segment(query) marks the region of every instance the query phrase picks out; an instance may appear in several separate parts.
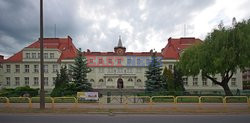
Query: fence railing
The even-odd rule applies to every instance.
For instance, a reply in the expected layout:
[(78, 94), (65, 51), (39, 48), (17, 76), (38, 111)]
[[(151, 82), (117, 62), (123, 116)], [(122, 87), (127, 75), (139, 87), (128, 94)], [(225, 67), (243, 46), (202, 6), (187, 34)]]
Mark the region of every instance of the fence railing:
[[(247, 103), (249, 108), (250, 108), (250, 97), (246, 96), (151, 96), (153, 97), (147, 96), (129, 96), (125, 97), (122, 98), (125, 98), (121, 104), (123, 104), (125, 108), (129, 104), (145, 104), (151, 106), (159, 103), (164, 104), (173, 103), (171, 104), (190, 103), (194, 103), (199, 105), (200, 107), (200, 104), (209, 103), (222, 103), (225, 105), (231, 103)], [(104, 103), (99, 100), (100, 101), (92, 102), (80, 102), (79, 98), (73, 97), (45, 97), (45, 99), (46, 103), (51, 104), (51, 108), (55, 108), (55, 104), (64, 103), (72, 103), (75, 105), (71, 108), (77, 108), (79, 103), (80, 104), (95, 104), (99, 105), (99, 108), (103, 108)], [(28, 104), (28, 108), (32, 108), (32, 104), (35, 103), (39, 103), (40, 99), (40, 97), (8, 97), (10, 98), (4, 97), (0, 97), (0, 103), (4, 104), (6, 105), (4, 107), (8, 108), (12, 107), (13, 104), (18, 103), (23, 103)]]

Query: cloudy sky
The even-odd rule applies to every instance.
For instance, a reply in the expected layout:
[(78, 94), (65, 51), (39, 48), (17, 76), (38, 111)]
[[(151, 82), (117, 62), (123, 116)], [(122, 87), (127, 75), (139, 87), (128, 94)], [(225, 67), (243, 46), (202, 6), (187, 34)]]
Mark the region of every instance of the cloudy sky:
[[(204, 39), (207, 33), (211, 32), (212, 29), (217, 27), (222, 19), (225, 25), (230, 25), (233, 17), (236, 17), (237, 21), (250, 18), (250, 13), (249, 8), (250, 4), (250, 0), (44, 0), (44, 17), (45, 37), (55, 37), (55, 24), (56, 26), (56, 37), (67, 37), (69, 34), (73, 39), (75, 46), (84, 50), (89, 49), (92, 51), (113, 51), (113, 47), (117, 44), (118, 36), (122, 36), (123, 43), (126, 47), (128, 51), (135, 51), (139, 52), (144, 51), (148, 51), (151, 49), (155, 49), (159, 52), (167, 43), (167, 38), (172, 37), (178, 38), (183, 36), (194, 37)], [(7, 57), (17, 52), (39, 38), (39, 0), (0, 0), (0, 54), (4, 55)], [(184, 27), (186, 27), (186, 32), (184, 36)]]

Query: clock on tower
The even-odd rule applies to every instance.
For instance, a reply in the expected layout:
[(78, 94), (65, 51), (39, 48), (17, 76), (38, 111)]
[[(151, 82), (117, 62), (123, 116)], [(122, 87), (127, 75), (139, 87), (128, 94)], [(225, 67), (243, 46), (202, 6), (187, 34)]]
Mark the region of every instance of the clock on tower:
[(125, 53), (126, 49), (126, 48), (122, 46), (122, 43), (121, 38), (119, 35), (118, 47), (117, 45), (114, 49), (115, 53), (117, 53), (119, 55), (123, 55)]

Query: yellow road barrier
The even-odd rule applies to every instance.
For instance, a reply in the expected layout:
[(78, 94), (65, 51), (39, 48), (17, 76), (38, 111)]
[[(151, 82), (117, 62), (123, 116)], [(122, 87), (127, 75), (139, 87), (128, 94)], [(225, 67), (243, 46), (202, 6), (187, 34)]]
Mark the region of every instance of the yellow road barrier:
[(178, 99), (181, 98), (196, 98), (198, 100), (197, 104), (198, 102), (199, 104), (199, 96), (177, 96), (175, 99), (175, 103), (178, 103)]
[(28, 107), (31, 108), (32, 108), (32, 103), (30, 98), (28, 97), (9, 97), (9, 101), (11, 104), (11, 100), (15, 100), (16, 98), (16, 100), (27, 99), (28, 101)]
[[(227, 100), (228, 99), (229, 99), (232, 98), (230, 99), (235, 98), (241, 98), (246, 99), (246, 103), (248, 103), (248, 97), (246, 96), (225, 96), (224, 99), (224, 103), (228, 103)], [(230, 102), (229, 101), (229, 103), (230, 103)]]
[(150, 99), (150, 101), (153, 105), (153, 103), (157, 103), (158, 102), (154, 102), (153, 99), (158, 98), (168, 98), (173, 99), (173, 102), (163, 102), (166, 103), (175, 103), (175, 97), (173, 96), (152, 96)]
[(214, 98), (221, 99), (222, 103), (224, 103), (224, 98), (221, 96), (200, 96), (199, 99), (199, 103), (202, 103), (202, 99), (207, 98)]
[(66, 99), (73, 99), (75, 104), (73, 107), (73, 108), (77, 108), (78, 104), (78, 102), (77, 98), (73, 97), (54, 97), (52, 101), (53, 101), (52, 105), (54, 105), (52, 107), (54, 108), (55, 107), (54, 104), (55, 104), (57, 99), (63, 99), (61, 100)]
[(11, 107), (10, 106), (10, 103), (8, 98), (6, 97), (0, 97), (0, 99), (5, 99), (6, 100), (6, 104), (5, 102), (7, 108)]

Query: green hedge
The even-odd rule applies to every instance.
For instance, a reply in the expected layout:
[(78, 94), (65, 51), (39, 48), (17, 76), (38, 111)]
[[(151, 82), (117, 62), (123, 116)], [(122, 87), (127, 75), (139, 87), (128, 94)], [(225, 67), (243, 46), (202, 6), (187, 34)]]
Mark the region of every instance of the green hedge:
[(35, 89), (28, 87), (30, 86), (25, 86), (23, 87), (17, 87), (13, 89), (11, 89), (3, 88), (0, 92), (0, 96), (3, 97), (18, 97), (26, 95), (27, 96), (34, 97), (32, 96), (37, 96), (38, 94), (39, 89)]

